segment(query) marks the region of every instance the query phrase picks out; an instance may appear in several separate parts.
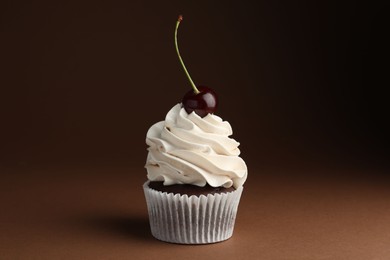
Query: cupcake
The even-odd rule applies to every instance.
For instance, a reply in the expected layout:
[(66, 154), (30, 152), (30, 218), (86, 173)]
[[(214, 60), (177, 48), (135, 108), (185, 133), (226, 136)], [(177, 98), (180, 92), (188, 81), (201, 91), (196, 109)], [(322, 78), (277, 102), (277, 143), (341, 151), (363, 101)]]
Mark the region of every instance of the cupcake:
[(247, 177), (247, 168), (243, 159), (239, 157), (239, 143), (230, 137), (232, 133), (231, 125), (215, 114), (217, 106), (217, 97), (214, 91), (206, 87), (195, 87), (181, 59), (176, 40), (177, 30), (182, 18), (181, 16), (176, 24), (175, 37), (176, 48), (180, 60), (193, 87), (184, 97), (181, 103), (176, 104), (167, 114), (164, 121), (159, 122), (151, 126), (147, 133), (146, 140), (148, 147), (148, 153), (145, 167), (147, 171), (147, 180), (143, 185), (149, 217), (151, 232), (154, 237), (163, 241), (182, 244), (204, 244), (220, 242), (228, 239), (232, 236), (239, 203), (243, 189), (243, 185)]

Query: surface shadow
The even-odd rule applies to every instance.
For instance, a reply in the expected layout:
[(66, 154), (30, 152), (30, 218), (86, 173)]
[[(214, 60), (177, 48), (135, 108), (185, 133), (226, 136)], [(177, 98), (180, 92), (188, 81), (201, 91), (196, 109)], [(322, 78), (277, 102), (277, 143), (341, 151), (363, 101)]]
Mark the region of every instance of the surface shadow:
[(102, 232), (108, 235), (114, 236), (127, 239), (134, 239), (148, 241), (155, 241), (150, 231), (149, 221), (147, 216), (116, 215), (95, 215), (83, 217), (79, 223), (84, 228), (91, 230), (95, 232)]

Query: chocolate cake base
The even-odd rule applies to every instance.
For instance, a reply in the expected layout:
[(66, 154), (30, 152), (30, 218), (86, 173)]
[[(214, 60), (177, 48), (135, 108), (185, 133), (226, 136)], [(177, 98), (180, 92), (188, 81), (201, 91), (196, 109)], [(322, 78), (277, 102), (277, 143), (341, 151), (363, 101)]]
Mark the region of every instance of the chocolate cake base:
[(178, 194), (184, 195), (185, 194), (189, 196), (193, 195), (198, 196), (203, 195), (207, 196), (209, 194), (215, 194), (226, 193), (234, 191), (236, 189), (233, 187), (228, 188), (220, 187), (213, 187), (207, 184), (203, 187), (187, 184), (177, 184), (165, 186), (164, 187), (163, 182), (158, 182), (154, 181), (149, 183), (149, 187), (152, 189), (163, 192)]

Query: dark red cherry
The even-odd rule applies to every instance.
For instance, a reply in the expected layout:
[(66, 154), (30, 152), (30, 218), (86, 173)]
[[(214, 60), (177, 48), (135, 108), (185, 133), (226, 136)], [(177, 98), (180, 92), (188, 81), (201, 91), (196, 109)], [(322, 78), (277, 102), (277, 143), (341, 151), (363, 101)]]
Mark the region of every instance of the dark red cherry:
[(187, 70), (183, 60), (180, 53), (177, 41), (177, 32), (180, 24), (183, 19), (184, 18), (180, 15), (176, 23), (175, 32), (175, 46), (176, 50), (179, 60), (188, 79), (192, 87), (192, 89), (185, 94), (182, 100), (182, 104), (184, 108), (188, 114), (194, 112), (201, 117), (205, 117), (207, 114), (216, 112), (217, 106), (217, 96), (215, 92), (211, 89), (207, 87), (203, 86), (197, 87), (196, 86)]
[(200, 86), (196, 88), (200, 91), (197, 93), (192, 89), (185, 94), (182, 100), (182, 103), (184, 108), (188, 114), (194, 111), (198, 115), (203, 118), (208, 114), (213, 113), (217, 110), (218, 100), (217, 95), (210, 87)]

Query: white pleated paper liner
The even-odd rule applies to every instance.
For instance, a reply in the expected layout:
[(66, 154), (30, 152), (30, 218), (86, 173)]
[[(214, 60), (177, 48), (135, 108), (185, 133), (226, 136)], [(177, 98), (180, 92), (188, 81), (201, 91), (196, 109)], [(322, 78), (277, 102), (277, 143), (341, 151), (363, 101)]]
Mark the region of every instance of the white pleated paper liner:
[(232, 237), (238, 207), (243, 188), (241, 187), (234, 191), (227, 193), (192, 196), (162, 192), (151, 189), (148, 185), (148, 180), (143, 186), (146, 199), (152, 236), (163, 241), (182, 244), (201, 244), (214, 243), (226, 240)]

